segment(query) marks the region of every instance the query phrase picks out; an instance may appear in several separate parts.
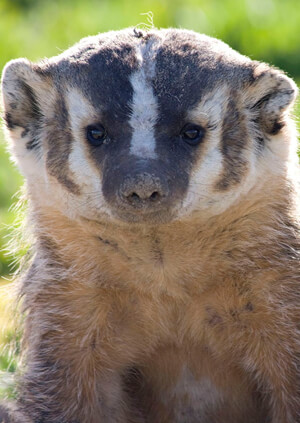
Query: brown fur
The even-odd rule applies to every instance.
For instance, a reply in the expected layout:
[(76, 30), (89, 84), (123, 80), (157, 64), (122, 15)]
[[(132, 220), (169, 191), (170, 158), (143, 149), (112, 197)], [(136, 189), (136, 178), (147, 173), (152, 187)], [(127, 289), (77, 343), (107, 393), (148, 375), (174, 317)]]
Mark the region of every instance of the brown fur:
[[(119, 407), (121, 399), (117, 379), (133, 368), (139, 369), (140, 379), (134, 389), (133, 401), (147, 422), (172, 422), (172, 391), (185, 364), (198, 377), (208, 376), (224, 395), (219, 407), (211, 409), (203, 422), (259, 422), (262, 398), (272, 422), (296, 422), (299, 409), (299, 378), (295, 368), (299, 352), (299, 341), (296, 335), (299, 322), (299, 307), (297, 288), (300, 268), (298, 258), (299, 240), (291, 205), (285, 187), (273, 184), (264, 198), (253, 197), (242, 205), (204, 224), (196, 221), (192, 224), (175, 223), (155, 229), (116, 227), (84, 221), (76, 225), (55, 211), (38, 209), (34, 213), (39, 240), (44, 235), (52, 242), (39, 242), (35, 274), (31, 276), (31, 285), (26, 285), (25, 308), (28, 312), (26, 338), (28, 357), (50, 368), (46, 373), (33, 367), (32, 371), (40, 373), (41, 386), (38, 392), (31, 387), (31, 371), (24, 383), (27, 391), (27, 402), (51, 398), (53, 413), (63, 407), (65, 421), (98, 422), (101, 413), (97, 399), (102, 393), (113, 406), (103, 421), (141, 421), (125, 417), (131, 413), (126, 405), (112, 416), (112, 408)], [(43, 274), (48, 265), (47, 276), (41, 282), (39, 265), (44, 250), (46, 260), (43, 264)], [(54, 251), (53, 259), (60, 267), (53, 265), (49, 249)], [(160, 396), (166, 396), (166, 404), (160, 404)], [(97, 381), (109, 377), (103, 386)], [(61, 382), (67, 375), (66, 384)]]

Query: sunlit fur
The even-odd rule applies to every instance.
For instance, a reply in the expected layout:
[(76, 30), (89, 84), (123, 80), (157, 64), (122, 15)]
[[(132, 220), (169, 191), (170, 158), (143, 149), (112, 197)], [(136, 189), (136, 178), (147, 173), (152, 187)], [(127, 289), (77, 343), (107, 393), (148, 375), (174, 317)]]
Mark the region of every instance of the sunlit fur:
[[(6, 134), (14, 157), (26, 179), (30, 220), (33, 236), (30, 265), (22, 277), (20, 290), (25, 316), (23, 347), (24, 367), (20, 379), (18, 410), (10, 422), (88, 423), (298, 423), (300, 418), (299, 330), (300, 312), (299, 221), (297, 140), (295, 126), (288, 114), (297, 92), (294, 83), (282, 73), (238, 55), (223, 44), (207, 37), (199, 38), (204, 43), (211, 43), (211, 55), (231, 59), (233, 71), (238, 75), (242, 67), (254, 66), (252, 78), (235, 90), (229, 77), (216, 74), (216, 87), (203, 94), (196, 105), (185, 111), (187, 119), (204, 127), (206, 132), (190, 171), (187, 191), (172, 209), (169, 219), (131, 223), (114, 214), (102, 193), (102, 167), (95, 162), (85, 138), (84, 128), (98, 119), (99, 113), (80, 87), (69, 84), (53, 71), (49, 63), (58, 68), (68, 56), (75, 61), (94, 53), (97, 39), (92, 36), (59, 57), (39, 65), (39, 70), (23, 59), (6, 65), (3, 78), (3, 101), (7, 124)], [(145, 89), (145, 105), (151, 108), (142, 115), (149, 121), (139, 150), (137, 134), (144, 129), (132, 121), (134, 143), (130, 146), (132, 154), (155, 158), (158, 151), (144, 141), (156, 142), (152, 131), (160, 112), (148, 84)], [(30, 126), (26, 135), (20, 121), (22, 114), (30, 116), (20, 80), (31, 86), (43, 116), (37, 134), (39, 148), (26, 149), (34, 127)], [(153, 31), (154, 40), (150, 50), (134, 46), (138, 53), (157, 55), (166, 38), (174, 36), (174, 49), (179, 48), (176, 37), (199, 37), (192, 32), (175, 30)], [(133, 120), (144, 106), (140, 84), (144, 84), (144, 74), (131, 77), (135, 103), (128, 105)], [(49, 138), (60, 125), (66, 133), (64, 150), (57, 150), (57, 163), (54, 149), (49, 160)], [(128, 44), (133, 29), (104, 35), (104, 43), (119, 50), (123, 37)], [(68, 116), (67, 128), (55, 110), (57, 97), (63, 98)], [(13, 99), (17, 95), (23, 108), (12, 107)], [(146, 43), (150, 33), (131, 42)], [(90, 42), (94, 47), (78, 55)]]

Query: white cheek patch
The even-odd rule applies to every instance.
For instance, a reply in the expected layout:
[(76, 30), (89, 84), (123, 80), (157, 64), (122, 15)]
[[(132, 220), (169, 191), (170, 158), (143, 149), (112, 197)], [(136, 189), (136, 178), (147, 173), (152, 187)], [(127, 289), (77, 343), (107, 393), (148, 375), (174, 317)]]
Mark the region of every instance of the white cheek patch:
[(90, 160), (86, 155), (86, 151), (82, 144), (82, 140), (79, 140), (75, 138), (72, 145), (72, 149), (69, 156), (69, 168), (73, 175), (75, 181), (81, 188), (85, 189), (89, 189), (94, 192), (99, 190), (101, 193), (101, 177), (100, 173), (96, 171), (93, 167)]
[(138, 61), (140, 62), (141, 68), (131, 76), (130, 80), (133, 88), (133, 92), (132, 111), (131, 118), (129, 122), (133, 130), (133, 134), (130, 147), (130, 153), (135, 156), (149, 158), (155, 158), (156, 156), (155, 150), (156, 144), (154, 134), (154, 129), (158, 116), (158, 105), (151, 84), (151, 79), (154, 75), (155, 71), (154, 61), (152, 58), (152, 63), (147, 63), (143, 66), (145, 56), (146, 59), (152, 46), (151, 44), (148, 46), (141, 47), (137, 55)]
[(94, 108), (88, 101), (80, 91), (74, 88), (68, 88), (66, 97), (69, 114), (70, 124), (73, 134), (76, 134), (82, 131), (83, 122), (86, 122), (87, 126), (89, 124), (95, 123), (99, 118)]
[(61, 209), (66, 209), (71, 210), (69, 203), (70, 193), (66, 190), (63, 187), (56, 179), (48, 174), (45, 164), (45, 158), (41, 150), (38, 155), (31, 150), (26, 149), (27, 142), (30, 142), (30, 135), (21, 137), (24, 130), (23, 128), (18, 128), (8, 134), (12, 142), (10, 149), (14, 160), (18, 165), (21, 171), (22, 175), (26, 178), (31, 197), (44, 206), (52, 206), (57, 207), (58, 204)]
[[(227, 210), (233, 204), (243, 196), (247, 194), (254, 186), (259, 178), (261, 173), (256, 165), (256, 158), (254, 152), (246, 150), (244, 158), (247, 160), (248, 167), (248, 171), (241, 183), (229, 190), (223, 192), (215, 189), (215, 184), (220, 178), (224, 170), (223, 156), (217, 143), (214, 148), (210, 149), (200, 161), (199, 166), (191, 176), (187, 194), (183, 202), (178, 209), (178, 217), (182, 218), (189, 215), (194, 212), (198, 212), (208, 217), (220, 214)], [(219, 140), (215, 137), (215, 143)]]
[[(219, 149), (218, 144), (214, 148), (210, 149), (202, 159), (198, 168), (193, 172), (191, 176), (187, 194), (183, 202), (180, 207), (179, 215), (182, 216), (199, 208), (203, 210), (212, 208), (214, 202), (213, 187), (214, 184), (218, 179), (223, 170), (223, 157)], [(224, 206), (223, 202), (222, 206)]]
[(219, 87), (213, 92), (209, 92), (194, 109), (189, 112), (188, 114), (190, 121), (202, 123), (207, 124), (214, 126), (218, 126), (222, 123), (222, 119), (226, 106), (229, 94), (228, 93), (228, 87), (224, 85)]
[(80, 188), (81, 194), (80, 196), (74, 196), (73, 200), (74, 202), (73, 208), (81, 215), (88, 217), (91, 212), (93, 217), (96, 211), (110, 215), (110, 211), (103, 196), (102, 189), (102, 181), (100, 173), (93, 164), (87, 153), (86, 149), (83, 144), (83, 139), (78, 139), (75, 135), (71, 152), (69, 156), (69, 168), (72, 173), (72, 178)]
[(30, 182), (41, 183), (43, 180), (45, 183), (45, 169), (43, 165), (42, 156), (41, 158), (42, 153), (37, 154), (26, 148), (27, 143), (31, 141), (30, 135), (26, 135), (22, 137), (22, 133), (24, 132), (24, 128), (19, 127), (11, 131), (7, 132), (7, 138), (11, 139), (10, 151), (13, 158), (14, 162), (16, 162), (23, 176)]

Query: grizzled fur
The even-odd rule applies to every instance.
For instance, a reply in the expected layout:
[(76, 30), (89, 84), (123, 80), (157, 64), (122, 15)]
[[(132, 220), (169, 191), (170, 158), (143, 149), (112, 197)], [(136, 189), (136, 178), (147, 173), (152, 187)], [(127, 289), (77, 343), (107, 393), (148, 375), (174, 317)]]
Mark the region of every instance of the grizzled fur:
[[(13, 156), (26, 179), (32, 234), (32, 260), (21, 280), (25, 322), (23, 347), (24, 367), (20, 373), (18, 401), (4, 421), (28, 423), (295, 423), (300, 421), (300, 295), (298, 173), (295, 127), (288, 114), (296, 95), (296, 87), (292, 80), (276, 69), (242, 56), (220, 41), (189, 31), (171, 29), (142, 33), (129, 29), (87, 38), (57, 57), (34, 64), (25, 59), (14, 60), (7, 65), (3, 74), (3, 101), (7, 135)], [(97, 146), (91, 138), (90, 128), (102, 130), (104, 134)]]

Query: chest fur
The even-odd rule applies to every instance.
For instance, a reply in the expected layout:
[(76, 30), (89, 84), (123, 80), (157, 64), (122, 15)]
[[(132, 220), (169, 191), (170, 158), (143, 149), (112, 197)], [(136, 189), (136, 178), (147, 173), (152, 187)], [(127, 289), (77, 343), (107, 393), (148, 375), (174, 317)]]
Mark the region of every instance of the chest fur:
[(206, 421), (206, 418), (209, 414), (210, 410), (217, 408), (222, 401), (222, 395), (221, 390), (218, 389), (208, 377), (204, 377), (196, 378), (189, 368), (184, 366), (180, 374), (176, 384), (168, 393), (164, 399), (164, 403), (172, 403), (172, 406), (174, 422), (179, 423), (187, 423), (193, 421)]

